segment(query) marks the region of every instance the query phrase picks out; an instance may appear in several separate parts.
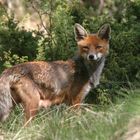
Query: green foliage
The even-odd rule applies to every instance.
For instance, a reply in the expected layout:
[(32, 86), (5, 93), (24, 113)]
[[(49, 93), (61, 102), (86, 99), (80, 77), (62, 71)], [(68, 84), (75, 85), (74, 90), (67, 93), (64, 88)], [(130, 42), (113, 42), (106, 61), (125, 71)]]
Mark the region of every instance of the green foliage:
[(14, 54), (12, 55), (11, 51), (5, 52), (7, 51), (2, 52), (4, 53), (4, 58), (3, 59), (5, 60), (3, 64), (4, 67), (11, 67), (12, 65), (22, 63), (28, 61), (28, 57), (26, 56), (19, 57), (17, 54)]
[(6, 21), (1, 23), (0, 26), (0, 60), (1, 70), (6, 67), (7, 67), (20, 63), (27, 61), (30, 61), (35, 59), (36, 58), (38, 39), (37, 35), (36, 37), (33, 36), (33, 32), (27, 31), (24, 29), (19, 29), (17, 25), (19, 24), (12, 19), (14, 18), (8, 18)]
[(73, 18), (69, 12), (69, 8), (70, 8), (66, 0), (62, 2), (63, 1), (58, 0), (54, 1), (50, 0), (48, 1), (42, 1), (41, 5), (42, 9), (42, 11), (40, 12), (46, 13), (47, 18), (48, 16), (49, 26), (48, 24), (46, 28), (44, 28), (47, 33), (47, 35), (42, 40), (42, 45), (38, 48), (42, 47), (44, 48), (45, 54), (47, 60), (51, 60), (66, 59), (72, 56), (74, 56), (73, 55), (75, 44), (73, 33), (73, 23), (74, 25)]

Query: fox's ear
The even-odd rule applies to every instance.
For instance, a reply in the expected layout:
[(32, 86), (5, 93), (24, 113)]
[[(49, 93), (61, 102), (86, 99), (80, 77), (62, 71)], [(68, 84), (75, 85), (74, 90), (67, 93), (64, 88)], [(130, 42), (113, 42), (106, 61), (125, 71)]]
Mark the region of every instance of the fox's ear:
[(87, 32), (80, 24), (76, 23), (74, 29), (75, 37), (76, 41), (79, 41), (83, 39), (87, 36)]
[(101, 27), (98, 32), (98, 36), (102, 39), (104, 39), (109, 40), (110, 38), (111, 29), (109, 24), (105, 24), (102, 26)]

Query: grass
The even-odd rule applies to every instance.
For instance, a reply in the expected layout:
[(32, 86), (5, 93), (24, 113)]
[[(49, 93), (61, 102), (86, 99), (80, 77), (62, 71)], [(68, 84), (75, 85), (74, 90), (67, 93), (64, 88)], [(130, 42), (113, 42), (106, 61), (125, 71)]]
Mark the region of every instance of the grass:
[(129, 94), (127, 98), (119, 99), (116, 104), (111, 103), (105, 106), (91, 105), (83, 105), (79, 111), (70, 109), (71, 108), (64, 105), (56, 106), (46, 110), (44, 109), (41, 110), (36, 117), (32, 122), (29, 127), (26, 128), (22, 127), (23, 119), (23, 112), (21, 108), (18, 108), (14, 111), (12, 113), (6, 123), (0, 124), (0, 139), (13, 140), (114, 140), (118, 135), (122, 135), (126, 131), (126, 127), (129, 121), (135, 116), (140, 115), (140, 106), (139, 108), (140, 102), (140, 90), (128, 91)]

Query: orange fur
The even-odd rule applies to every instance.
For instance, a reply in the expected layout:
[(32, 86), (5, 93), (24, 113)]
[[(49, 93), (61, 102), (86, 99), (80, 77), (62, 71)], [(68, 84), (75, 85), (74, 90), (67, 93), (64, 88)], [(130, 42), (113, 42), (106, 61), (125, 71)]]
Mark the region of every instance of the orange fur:
[(109, 47), (109, 38), (107, 38), (109, 33), (109, 26), (105, 25), (101, 28), (97, 34), (88, 34), (82, 26), (76, 23), (75, 28), (75, 34), (79, 50), (78, 55), (72, 59), (65, 61), (61, 61), (45, 62), (41, 61), (33, 62), (27, 62), (22, 64), (16, 65), (10, 68), (5, 70), (2, 74), (0, 78), (0, 118), (3, 122), (9, 114), (11, 109), (15, 104), (22, 103), (25, 111), (25, 118), (26, 118), (25, 122), (27, 122), (33, 118), (36, 114), (37, 110), (41, 107), (47, 107), (56, 104), (66, 103), (66, 104), (75, 106), (80, 104), (88, 93), (92, 87), (96, 87), (99, 83), (100, 76), (104, 65), (105, 57), (107, 55)]

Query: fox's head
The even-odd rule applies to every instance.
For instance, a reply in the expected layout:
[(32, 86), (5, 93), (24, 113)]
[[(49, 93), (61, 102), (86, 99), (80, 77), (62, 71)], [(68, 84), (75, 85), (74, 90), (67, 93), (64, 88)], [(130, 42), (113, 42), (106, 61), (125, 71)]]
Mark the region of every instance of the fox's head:
[(98, 61), (103, 57), (107, 55), (109, 51), (109, 43), (110, 33), (111, 31), (110, 26), (109, 24), (105, 24), (100, 28), (96, 34), (88, 34), (86, 30), (79, 24), (75, 24), (74, 33), (75, 31), (75, 38), (77, 42), (79, 49), (79, 54), (87, 60), (91, 62), (94, 61)]

